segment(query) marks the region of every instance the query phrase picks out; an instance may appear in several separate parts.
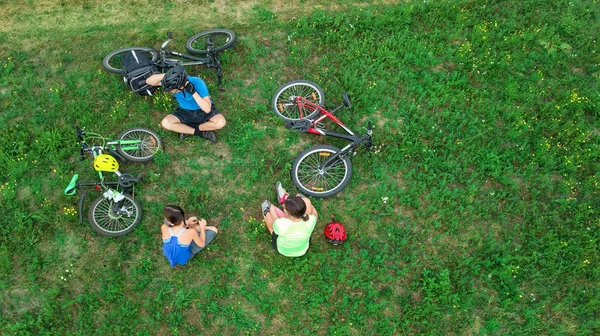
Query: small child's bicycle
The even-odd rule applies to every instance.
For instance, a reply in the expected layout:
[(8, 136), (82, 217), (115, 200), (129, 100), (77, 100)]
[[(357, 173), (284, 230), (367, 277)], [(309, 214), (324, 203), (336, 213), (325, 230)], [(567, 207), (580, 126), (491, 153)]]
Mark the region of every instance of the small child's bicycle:
[(144, 47), (130, 47), (117, 50), (110, 53), (103, 59), (103, 67), (110, 72), (120, 74), (125, 72), (120, 59), (127, 53), (133, 50), (138, 53), (145, 54), (159, 70), (165, 72), (169, 69), (175, 66), (205, 65), (208, 68), (215, 68), (218, 78), (218, 88), (222, 91), (221, 83), (222, 79), (221, 65), (218, 56), (220, 52), (233, 46), (236, 40), (236, 35), (233, 31), (226, 29), (215, 29), (201, 32), (188, 39), (185, 46), (188, 52), (192, 54), (206, 56), (204, 57), (198, 57), (180, 53), (166, 49), (167, 45), (173, 40), (173, 32), (167, 32), (167, 40), (161, 45), (160, 49), (155, 49)]
[[(355, 153), (355, 149), (362, 144), (371, 150), (372, 144), (372, 123), (368, 122), (367, 133), (361, 136), (354, 133), (333, 114), (342, 107), (353, 108), (347, 93), (343, 92), (343, 104), (330, 111), (324, 107), (325, 97), (323, 90), (315, 83), (304, 80), (295, 80), (285, 84), (278, 88), (272, 98), (271, 104), (275, 114), (285, 121), (285, 127), (296, 131), (344, 139), (351, 142), (342, 149), (327, 145), (320, 145), (314, 146), (300, 153), (293, 163), (291, 171), (291, 178), (294, 184), (302, 193), (310, 196), (323, 198), (333, 196), (346, 187), (352, 177), (352, 166), (349, 156)], [(322, 121), (329, 119), (342, 128), (347, 134), (338, 133), (325, 130)]]
[[(119, 165), (115, 157), (125, 161), (140, 162), (146, 162), (152, 159), (155, 153), (162, 148), (161, 140), (155, 132), (142, 128), (135, 128), (124, 131), (117, 140), (107, 139), (96, 133), (87, 132), (77, 127), (77, 138), (80, 143), (80, 151), (81, 159), (85, 160), (85, 153), (94, 155), (94, 169), (98, 172), (100, 180), (96, 182), (78, 182), (78, 174), (74, 175), (64, 192), (67, 195), (74, 195), (81, 187), (92, 186), (103, 194), (93, 201), (88, 212), (89, 223), (96, 232), (103, 235), (116, 237), (125, 235), (132, 231), (141, 221), (142, 211), (141, 205), (134, 199), (134, 184), (142, 179), (129, 174), (119, 172)], [(78, 209), (80, 223), (83, 223), (83, 205), (86, 193), (82, 189)], [(110, 172), (116, 175), (118, 181), (106, 181), (104, 172)]]

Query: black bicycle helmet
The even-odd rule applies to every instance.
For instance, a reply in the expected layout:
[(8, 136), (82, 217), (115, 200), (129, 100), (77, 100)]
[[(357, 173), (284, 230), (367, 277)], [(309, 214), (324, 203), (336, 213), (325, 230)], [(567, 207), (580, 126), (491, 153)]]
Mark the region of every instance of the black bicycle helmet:
[(169, 91), (183, 87), (187, 80), (187, 74), (183, 66), (175, 66), (166, 73), (161, 82), (161, 84), (164, 90)]

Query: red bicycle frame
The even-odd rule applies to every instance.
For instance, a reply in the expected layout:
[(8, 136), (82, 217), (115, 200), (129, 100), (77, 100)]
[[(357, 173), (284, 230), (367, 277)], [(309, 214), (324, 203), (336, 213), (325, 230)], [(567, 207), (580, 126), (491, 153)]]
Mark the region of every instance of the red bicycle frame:
[[(317, 135), (321, 135), (330, 136), (347, 140), (352, 142), (356, 142), (361, 139), (338, 119), (333, 113), (345, 105), (341, 105), (331, 111), (326, 110), (325, 108), (301, 96), (296, 96), (295, 101), (298, 106), (301, 119), (304, 119), (303, 113), (304, 109), (313, 111), (318, 110), (320, 114), (315, 120), (311, 120), (311, 127), (306, 132)], [(316, 127), (316, 126), (327, 118), (329, 118), (349, 134), (343, 134), (329, 131)]]

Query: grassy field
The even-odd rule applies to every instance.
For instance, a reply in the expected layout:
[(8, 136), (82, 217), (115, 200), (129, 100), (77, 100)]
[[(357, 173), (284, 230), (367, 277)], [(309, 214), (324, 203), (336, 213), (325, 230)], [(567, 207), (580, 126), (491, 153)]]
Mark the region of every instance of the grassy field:
[[(600, 84), (600, 2), (596, 0), (366, 1), (203, 1), (155, 0), (110, 2), (93, 0), (3, 1), (0, 31), (0, 212), (0, 333), (6, 335), (71, 334), (214, 335), (269, 334), (367, 335), (426, 334), (507, 335), (526, 334), (591, 335), (600, 333), (600, 231)], [(274, 198), (274, 182), (280, 180), (293, 192), (288, 170), (297, 153), (315, 144), (343, 145), (339, 140), (289, 132), (271, 111), (270, 98), (278, 86), (292, 79), (311, 79), (325, 90), (328, 107), (341, 103), (343, 91), (348, 91), (355, 109), (340, 112), (340, 118), (353, 129), (363, 132), (368, 119), (375, 123), (375, 152), (360, 151), (353, 159), (354, 175), (349, 187), (333, 198), (312, 200), (321, 215), (307, 256), (291, 259), (275, 254), (260, 215), (260, 201)], [(214, 72), (198, 67), (188, 70), (206, 79), (213, 99), (228, 120), (216, 146), (198, 138), (180, 142), (175, 134), (160, 129), (159, 121), (176, 106), (167, 93), (144, 99), (126, 90), (119, 77), (102, 70), (101, 60), (109, 51), (128, 46), (158, 46), (169, 29), (175, 32), (174, 50), (184, 51), (184, 42), (194, 33), (218, 26), (238, 33), (238, 43), (223, 55), (225, 93), (217, 90)], [(77, 124), (113, 137), (128, 127), (141, 126), (158, 131), (166, 147), (150, 164), (124, 164), (121, 171), (148, 176), (135, 191), (144, 209), (144, 220), (129, 236), (112, 239), (98, 235), (76, 216), (77, 198), (61, 193), (73, 174), (94, 178), (91, 160), (80, 162), (72, 127)], [(161, 209), (172, 202), (220, 227), (217, 239), (186, 266), (172, 269), (162, 255), (160, 233)], [(347, 226), (349, 242), (338, 249), (327, 244), (321, 233), (331, 214)]]

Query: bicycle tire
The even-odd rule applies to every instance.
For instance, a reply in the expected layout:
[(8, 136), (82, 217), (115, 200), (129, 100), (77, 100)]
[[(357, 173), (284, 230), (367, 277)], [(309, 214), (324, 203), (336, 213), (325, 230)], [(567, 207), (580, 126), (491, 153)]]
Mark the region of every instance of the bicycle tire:
[(294, 121), (306, 118), (312, 118), (320, 113), (318, 110), (314, 110), (307, 115), (301, 115), (300, 111), (294, 100), (295, 96), (301, 96), (319, 105), (324, 105), (325, 101), (325, 95), (323, 90), (318, 85), (313, 82), (305, 80), (294, 80), (284, 84), (277, 89), (272, 97), (271, 104), (273, 111), (278, 117), (286, 121)]
[(123, 74), (125, 71), (122, 67), (121, 62), (121, 58), (123, 54), (132, 50), (139, 52), (144, 52), (150, 54), (149, 58), (155, 63), (158, 58), (158, 54), (156, 50), (150, 48), (142, 47), (130, 47), (113, 51), (106, 56), (103, 60), (102, 64), (105, 69), (110, 72), (119, 74)]
[(186, 43), (186, 47), (187, 51), (193, 54), (198, 54), (205, 55), (210, 52), (206, 49), (206, 42), (204, 38), (210, 36), (213, 41), (214, 45), (213, 51), (219, 52), (229, 48), (233, 46), (237, 39), (236, 35), (233, 31), (226, 29), (215, 29), (201, 32), (195, 35), (188, 39)]
[[(140, 145), (138, 148), (130, 149), (123, 149), (121, 145), (117, 145), (117, 150), (127, 161), (136, 162), (147, 162), (153, 159), (154, 155), (162, 148), (162, 143), (158, 135), (153, 131), (143, 128), (133, 128), (124, 131), (119, 136), (119, 140), (140, 140)], [(125, 145), (126, 148), (129, 147)]]
[(300, 153), (293, 163), (291, 170), (291, 178), (295, 186), (299, 189), (301, 193), (310, 196), (321, 198), (331, 197), (344, 189), (351, 179), (352, 175), (352, 166), (349, 156), (344, 156), (330, 164), (328, 169), (322, 174), (318, 172), (318, 165), (328, 158), (331, 155), (341, 150), (333, 146), (325, 145), (317, 145), (306, 150)]
[(126, 197), (122, 200), (121, 208), (127, 213), (119, 214), (112, 213), (111, 209), (113, 201), (108, 199), (103, 196), (98, 197), (91, 205), (88, 214), (89, 223), (93, 230), (101, 235), (115, 237), (123, 236), (129, 233), (141, 222), (142, 212), (141, 206), (130, 194), (122, 194)]

